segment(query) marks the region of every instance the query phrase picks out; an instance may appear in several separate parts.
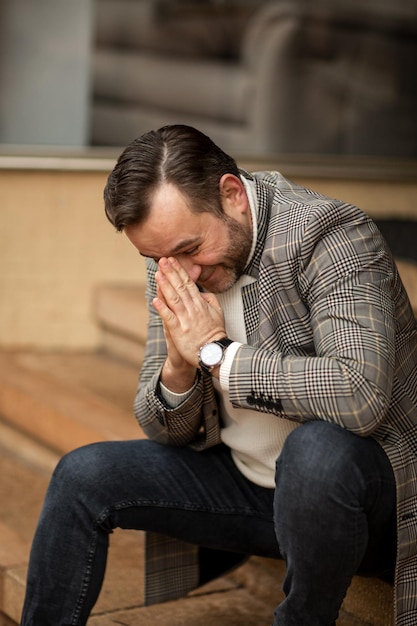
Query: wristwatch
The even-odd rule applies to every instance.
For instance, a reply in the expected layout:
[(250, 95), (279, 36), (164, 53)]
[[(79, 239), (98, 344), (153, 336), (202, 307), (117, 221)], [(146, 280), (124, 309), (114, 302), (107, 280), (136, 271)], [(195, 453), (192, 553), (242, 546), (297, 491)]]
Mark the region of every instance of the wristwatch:
[(212, 370), (223, 362), (226, 349), (233, 341), (226, 337), (216, 341), (207, 343), (200, 348), (199, 355), (199, 366), (204, 373), (209, 374)]

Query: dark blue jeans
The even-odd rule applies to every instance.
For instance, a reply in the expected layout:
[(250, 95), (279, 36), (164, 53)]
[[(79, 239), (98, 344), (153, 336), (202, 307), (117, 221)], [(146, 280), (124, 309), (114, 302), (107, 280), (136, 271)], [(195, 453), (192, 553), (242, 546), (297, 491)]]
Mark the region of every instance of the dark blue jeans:
[(333, 425), (322, 422), (309, 422), (296, 429), (288, 438), (277, 465), (276, 490), (258, 487), (244, 478), (236, 468), (226, 447), (221, 445), (200, 453), (187, 449), (163, 447), (147, 440), (97, 443), (75, 450), (60, 461), (51, 480), (33, 543), (21, 626), (80, 626), (85, 624), (100, 591), (105, 569), (109, 535), (115, 527), (157, 531), (208, 547), (241, 553), (286, 558), (287, 572), (284, 584), (286, 599), (275, 611), (274, 626), (329, 626), (333, 624), (352, 576), (360, 569), (386, 574), (392, 572), (395, 560), (395, 485), (391, 467), (384, 452), (375, 441), (358, 437)]

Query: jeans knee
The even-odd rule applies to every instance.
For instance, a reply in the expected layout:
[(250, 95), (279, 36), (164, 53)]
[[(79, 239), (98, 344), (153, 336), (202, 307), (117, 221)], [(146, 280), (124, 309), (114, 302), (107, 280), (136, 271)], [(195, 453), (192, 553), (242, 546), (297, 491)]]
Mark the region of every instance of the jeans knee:
[(79, 497), (81, 493), (87, 498), (94, 495), (100, 482), (102, 474), (102, 463), (100, 449), (101, 444), (97, 443), (78, 448), (68, 453), (61, 458), (56, 467), (52, 476), (49, 491), (53, 490), (57, 496), (60, 496), (66, 500), (72, 497)]
[(277, 462), (277, 492), (287, 498), (289, 494), (301, 495), (305, 498), (316, 500), (318, 507), (324, 498), (328, 498), (340, 490), (345, 491), (347, 485), (359, 476), (353, 476), (353, 461), (355, 454), (355, 436), (334, 424), (321, 421), (313, 421), (301, 425), (290, 434), (285, 443), (281, 454)]

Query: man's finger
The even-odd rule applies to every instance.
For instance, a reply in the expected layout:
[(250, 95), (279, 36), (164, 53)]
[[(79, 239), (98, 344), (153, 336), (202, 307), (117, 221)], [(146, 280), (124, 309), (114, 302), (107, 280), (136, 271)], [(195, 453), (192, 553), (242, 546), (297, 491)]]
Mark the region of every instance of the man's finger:
[(159, 259), (159, 265), (160, 269), (171, 283), (174, 288), (180, 293), (190, 294), (195, 296), (198, 290), (194, 282), (190, 278), (187, 272), (179, 262), (173, 257)]

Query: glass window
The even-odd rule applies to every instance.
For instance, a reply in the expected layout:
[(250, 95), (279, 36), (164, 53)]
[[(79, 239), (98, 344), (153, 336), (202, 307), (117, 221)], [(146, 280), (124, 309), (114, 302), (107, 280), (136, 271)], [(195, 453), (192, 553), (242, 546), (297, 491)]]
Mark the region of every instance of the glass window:
[(282, 153), (372, 155), (414, 157), (417, 153), (417, 71), (416, 2), (383, 0), (337, 0), (308, 3), (302, 1), (262, 2), (253, 0), (98, 0), (96, 12), (91, 115), (91, 143), (95, 145), (124, 145), (143, 132), (169, 123), (185, 123), (197, 126), (229, 152), (254, 156), (263, 156)]

